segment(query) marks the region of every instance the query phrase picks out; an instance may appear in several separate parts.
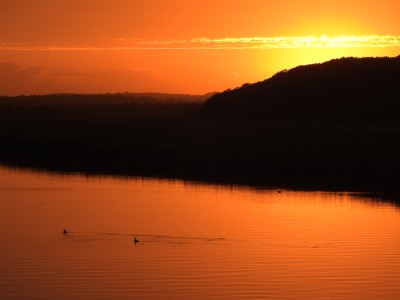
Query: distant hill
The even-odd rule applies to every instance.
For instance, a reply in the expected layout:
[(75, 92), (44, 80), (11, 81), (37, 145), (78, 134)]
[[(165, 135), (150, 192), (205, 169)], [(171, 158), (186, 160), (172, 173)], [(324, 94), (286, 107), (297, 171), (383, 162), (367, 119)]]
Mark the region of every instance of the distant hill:
[(347, 58), (335, 59), (324, 63), (301, 66), (288, 70), (281, 71), (269, 79), (253, 84), (245, 84), (238, 88), (214, 95), (204, 106), (203, 115), (208, 118), (219, 119), (281, 121), (400, 121), (399, 111), (400, 107), (400, 56), (393, 58)]
[(176, 178), (233, 184), (245, 184), (267, 187), (385, 192), (399, 194), (400, 170), (400, 58), (343, 58), (320, 64), (299, 67), (279, 73), (267, 80), (214, 95), (207, 103), (207, 96), (151, 94), (53, 95), (18, 97), (0, 97), (0, 164), (54, 170), (60, 172), (84, 172), (88, 174), (106, 174)]
[(157, 93), (118, 93), (114, 94), (54, 94), (42, 95), (20, 96), (10, 97), (4, 96), (0, 96), (0, 106), (27, 107), (46, 106), (44, 107), (55, 106), (76, 106), (99, 105), (110, 105), (133, 104), (141, 104), (182, 103), (203, 103), (215, 93), (211, 93), (203, 95), (170, 94)]

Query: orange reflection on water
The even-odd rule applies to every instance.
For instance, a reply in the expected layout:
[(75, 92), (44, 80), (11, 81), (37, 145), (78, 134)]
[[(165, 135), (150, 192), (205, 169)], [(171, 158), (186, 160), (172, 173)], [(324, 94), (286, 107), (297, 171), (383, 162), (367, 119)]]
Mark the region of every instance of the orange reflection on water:
[[(350, 194), (264, 190), (184, 183), (179, 181), (105, 178), (41, 174), (25, 171), (13, 171), (2, 168), (0, 172), (0, 232), (4, 246), (0, 251), (1, 268), (0, 293), (1, 298), (25, 299), (39, 295), (43, 298), (71, 299), (108, 298), (118, 299), (145, 298), (165, 298), (172, 299), (233, 297), (268, 299), (282, 298), (295, 299), (331, 298), (338, 299), (372, 298), (395, 299), (400, 296), (398, 281), (400, 277), (400, 213), (398, 207), (388, 202), (377, 202)], [(66, 235), (61, 234), (63, 227), (70, 232)], [(132, 243), (134, 236), (141, 241), (137, 244)]]

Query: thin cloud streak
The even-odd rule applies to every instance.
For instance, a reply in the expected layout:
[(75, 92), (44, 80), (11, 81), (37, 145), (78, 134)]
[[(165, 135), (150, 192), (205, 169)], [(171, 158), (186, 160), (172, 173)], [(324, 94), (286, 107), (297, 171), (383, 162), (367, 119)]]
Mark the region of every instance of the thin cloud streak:
[(150, 40), (128, 39), (119, 38), (112, 41), (116, 46), (84, 47), (34, 46), (36, 47), (14, 46), (0, 43), (0, 50), (5, 51), (113, 51), (136, 50), (234, 50), (257, 49), (294, 49), (317, 48), (371, 48), (400, 47), (400, 36), (380, 35), (373, 35), (351, 36), (344, 35), (331, 37), (325, 35), (320, 37), (311, 36), (299, 37), (253, 37), (231, 38), (220, 38), (214, 39), (205, 37), (195, 38), (188, 40)]

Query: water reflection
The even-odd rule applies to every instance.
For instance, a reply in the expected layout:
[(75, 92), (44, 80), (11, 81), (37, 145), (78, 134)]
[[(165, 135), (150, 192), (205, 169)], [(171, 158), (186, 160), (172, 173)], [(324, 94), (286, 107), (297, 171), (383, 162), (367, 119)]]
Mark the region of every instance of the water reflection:
[[(52, 299), (117, 299), (150, 298), (178, 299), (199, 298), (319, 299), (323, 298), (344, 299), (396, 299), (400, 297), (398, 282), (400, 278), (400, 212), (395, 203), (371, 199), (360, 194), (266, 190), (188, 183), (180, 181), (88, 177), (76, 175), (70, 176), (0, 168), (0, 232), (2, 239), (0, 254), (0, 297), (6, 299), (27, 299), (31, 298)], [(135, 236), (141, 243), (134, 244)], [(66, 227), (68, 234), (61, 232)]]

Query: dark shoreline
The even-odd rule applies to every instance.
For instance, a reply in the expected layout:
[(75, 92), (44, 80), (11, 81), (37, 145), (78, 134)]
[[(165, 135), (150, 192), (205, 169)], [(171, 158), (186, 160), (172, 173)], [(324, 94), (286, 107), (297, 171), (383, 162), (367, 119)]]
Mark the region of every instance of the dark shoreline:
[(267, 80), (209, 96), (132, 94), (75, 95), (68, 94), (18, 97), (0, 97), (0, 162), (10, 165), (77, 173), (176, 178), (195, 181), (254, 186), (314, 190), (351, 191), (399, 194), (400, 170), (400, 95), (398, 84), (400, 77), (400, 56), (395, 58), (345, 58), (308, 66), (302, 66), (279, 73)]
[(349, 186), (343, 188), (325, 185), (321, 186), (315, 185), (308, 185), (304, 186), (296, 184), (290, 185), (258, 185), (254, 183), (246, 182), (236, 182), (209, 180), (202, 178), (190, 178), (168, 177), (160, 175), (147, 175), (147, 176), (136, 174), (137, 175), (129, 174), (102, 172), (93, 173), (83, 170), (63, 170), (41, 166), (37, 166), (5, 163), (0, 161), (0, 166), (12, 169), (21, 170), (27, 170), (35, 172), (43, 172), (58, 175), (78, 175), (90, 177), (111, 177), (129, 179), (139, 178), (153, 180), (169, 180), (173, 181), (177, 180), (181, 180), (190, 184), (201, 185), (215, 185), (251, 189), (261, 191), (270, 190), (274, 190), (280, 193), (286, 191), (319, 192), (324, 192), (337, 194), (350, 193), (353, 197), (365, 199), (379, 205), (381, 203), (389, 203), (400, 207), (400, 196), (399, 192), (369, 191), (357, 189)]
[(237, 122), (222, 120), (207, 120), (200, 116), (202, 104), (192, 104), (185, 106), (164, 105), (152, 106), (152, 111), (146, 115), (138, 114), (136, 108), (106, 106), (98, 110), (88, 107), (77, 107), (64, 109), (10, 108), (0, 119), (0, 162), (9, 165), (66, 172), (80, 172), (90, 174), (105, 174), (129, 176), (164, 177), (207, 182), (283, 188), (355, 191), (397, 193), (400, 180), (400, 122), (284, 122)]

